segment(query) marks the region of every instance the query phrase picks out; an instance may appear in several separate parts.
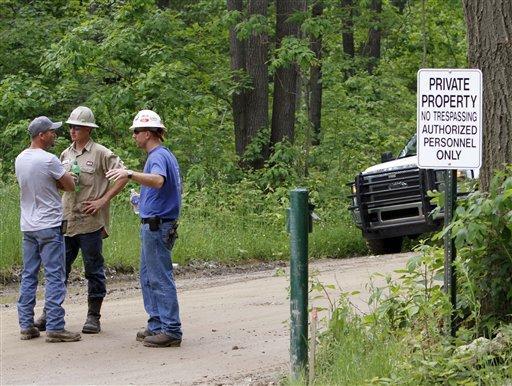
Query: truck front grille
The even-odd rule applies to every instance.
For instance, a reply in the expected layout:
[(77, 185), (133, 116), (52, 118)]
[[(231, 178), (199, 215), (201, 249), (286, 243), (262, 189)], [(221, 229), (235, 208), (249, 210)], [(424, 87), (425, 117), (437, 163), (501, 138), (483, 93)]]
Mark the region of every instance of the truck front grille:
[(376, 173), (362, 174), (358, 175), (358, 190), (361, 203), (366, 204), (368, 208), (400, 204), (421, 201), (422, 193), (422, 172), (417, 168), (408, 168), (403, 170)]
[(428, 215), (433, 208), (426, 196), (426, 191), (436, 189), (438, 184), (435, 178), (435, 173), (431, 170), (426, 170), (415, 167), (405, 168), (405, 169), (363, 174), (358, 175), (356, 179), (357, 192), (356, 197), (357, 204), (361, 210), (363, 227), (367, 227), (371, 224), (376, 225), (381, 222), (390, 221), (395, 221), (400, 219), (415, 218)]

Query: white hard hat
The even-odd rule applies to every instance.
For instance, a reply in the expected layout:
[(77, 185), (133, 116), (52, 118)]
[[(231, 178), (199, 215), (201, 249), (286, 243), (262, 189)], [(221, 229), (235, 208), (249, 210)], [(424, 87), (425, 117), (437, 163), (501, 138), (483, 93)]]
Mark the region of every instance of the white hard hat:
[(161, 120), (160, 116), (152, 110), (142, 110), (137, 113), (134, 119), (130, 130), (133, 130), (137, 128), (160, 129), (166, 129), (164, 125)]
[(79, 106), (72, 111), (66, 123), (71, 125), (82, 126), (97, 128), (99, 127), (95, 123), (95, 119), (93, 114), (91, 110), (87, 107), (83, 106)]

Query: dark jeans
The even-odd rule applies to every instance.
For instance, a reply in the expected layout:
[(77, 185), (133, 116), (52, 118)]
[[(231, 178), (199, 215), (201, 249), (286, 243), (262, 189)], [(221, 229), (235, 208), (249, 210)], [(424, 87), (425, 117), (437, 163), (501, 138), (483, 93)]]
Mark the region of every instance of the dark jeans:
[(102, 229), (94, 232), (76, 235), (71, 237), (65, 236), (66, 256), (66, 283), (67, 283), (73, 262), (76, 260), (79, 250), (81, 250), (84, 264), (85, 276), (88, 281), (88, 298), (104, 298), (106, 294), (106, 289), (104, 267), (104, 259), (102, 253)]

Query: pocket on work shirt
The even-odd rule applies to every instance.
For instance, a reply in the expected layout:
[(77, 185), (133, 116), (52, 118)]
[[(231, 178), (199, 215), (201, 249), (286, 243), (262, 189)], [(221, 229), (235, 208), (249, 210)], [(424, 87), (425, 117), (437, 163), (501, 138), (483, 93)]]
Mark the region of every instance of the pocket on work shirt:
[(85, 186), (91, 186), (95, 183), (94, 182), (95, 167), (91, 166), (82, 166), (80, 172), (80, 184), (84, 185)]
[(64, 167), (66, 172), (70, 172), (71, 167), (71, 163), (72, 164), (70, 159), (65, 159), (61, 162), (63, 166)]

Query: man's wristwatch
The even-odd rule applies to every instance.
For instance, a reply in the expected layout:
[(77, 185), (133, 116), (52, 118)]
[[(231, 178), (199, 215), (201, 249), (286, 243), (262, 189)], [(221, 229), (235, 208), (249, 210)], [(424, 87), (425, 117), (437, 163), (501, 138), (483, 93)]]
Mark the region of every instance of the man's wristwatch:
[(127, 170), (127, 178), (130, 179), (133, 177), (133, 171), (129, 170)]

